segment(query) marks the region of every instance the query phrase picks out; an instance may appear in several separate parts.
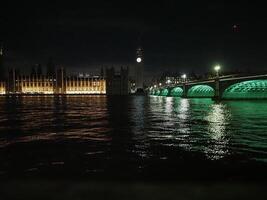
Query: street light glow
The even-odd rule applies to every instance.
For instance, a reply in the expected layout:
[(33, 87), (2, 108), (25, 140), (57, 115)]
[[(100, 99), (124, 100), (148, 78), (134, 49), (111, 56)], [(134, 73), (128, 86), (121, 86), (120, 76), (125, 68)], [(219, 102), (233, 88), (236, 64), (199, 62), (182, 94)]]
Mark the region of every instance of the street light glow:
[(217, 73), (221, 68), (220, 65), (216, 65), (214, 68)]
[(221, 68), (221, 66), (220, 65), (216, 65), (214, 68), (216, 72), (216, 75), (219, 79), (219, 71)]
[(136, 61), (139, 63), (143, 62), (142, 61), (142, 60), (139, 56)]
[(186, 77), (186, 74), (183, 74), (182, 77), (184, 79), (186, 79), (187, 75)]

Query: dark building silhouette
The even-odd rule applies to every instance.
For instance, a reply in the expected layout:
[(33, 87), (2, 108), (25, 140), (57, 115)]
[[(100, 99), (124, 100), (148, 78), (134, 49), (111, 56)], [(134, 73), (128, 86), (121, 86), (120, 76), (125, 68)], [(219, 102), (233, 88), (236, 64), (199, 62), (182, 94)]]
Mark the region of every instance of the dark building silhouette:
[(31, 76), (36, 76), (37, 75), (36, 66), (34, 65), (31, 69)]
[(7, 92), (8, 91), (12, 93), (15, 93), (16, 92), (18, 88), (17, 87), (16, 80), (18, 75), (18, 71), (15, 69), (10, 69), (8, 72), (7, 88)]
[(66, 92), (66, 80), (65, 82), (66, 73), (65, 69), (63, 67), (59, 67), (61, 68), (57, 69), (56, 74), (56, 88), (55, 92), (58, 94), (65, 94)]
[(54, 77), (55, 77), (56, 73), (56, 68), (55, 64), (54, 64), (52, 59), (50, 58), (49, 62), (47, 64), (47, 76)]
[(106, 71), (106, 94), (109, 95), (128, 95), (129, 93), (129, 75), (128, 66), (125, 70), (122, 66), (119, 73), (116, 72), (114, 68), (114, 67), (110, 68), (107, 68)]
[(105, 76), (103, 67), (101, 67), (101, 69), (100, 76), (103, 77)]
[(41, 64), (37, 64), (33, 65), (33, 67), (31, 69), (31, 76), (38, 76), (39, 77), (43, 75), (42, 71), (42, 67)]
[(0, 81), (1, 81), (5, 80), (6, 76), (6, 72), (4, 66), (4, 54), (2, 46), (0, 46)]
[(42, 70), (42, 65), (41, 64), (37, 64), (37, 76), (42, 76), (43, 75)]

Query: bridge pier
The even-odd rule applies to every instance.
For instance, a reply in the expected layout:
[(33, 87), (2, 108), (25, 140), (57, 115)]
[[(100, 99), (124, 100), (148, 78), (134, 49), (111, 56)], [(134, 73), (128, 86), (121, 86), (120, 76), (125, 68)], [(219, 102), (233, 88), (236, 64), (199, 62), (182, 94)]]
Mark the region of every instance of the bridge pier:
[(221, 100), (221, 96), (222, 97), (220, 90), (221, 92), (220, 87), (220, 80), (218, 76), (215, 80), (215, 96), (212, 98), (215, 100)]
[(182, 98), (187, 98), (187, 89), (185, 81), (183, 84), (183, 91)]

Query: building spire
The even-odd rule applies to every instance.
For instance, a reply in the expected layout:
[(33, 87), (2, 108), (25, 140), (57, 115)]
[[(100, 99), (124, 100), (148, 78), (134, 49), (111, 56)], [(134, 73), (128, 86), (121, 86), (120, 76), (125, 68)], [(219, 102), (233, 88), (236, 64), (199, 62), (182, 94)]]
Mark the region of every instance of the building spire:
[(1, 44), (0, 49), (0, 56), (3, 56), (3, 46)]

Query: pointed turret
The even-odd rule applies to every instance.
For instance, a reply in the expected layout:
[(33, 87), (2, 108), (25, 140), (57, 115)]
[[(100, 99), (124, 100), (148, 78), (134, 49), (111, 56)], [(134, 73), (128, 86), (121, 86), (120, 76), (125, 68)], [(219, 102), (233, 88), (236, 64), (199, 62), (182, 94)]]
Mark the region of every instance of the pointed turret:
[(4, 55), (4, 52), (2, 44), (0, 47), (0, 81), (4, 79), (5, 79), (6, 72), (5, 72), (3, 60), (4, 58), (3, 59)]

